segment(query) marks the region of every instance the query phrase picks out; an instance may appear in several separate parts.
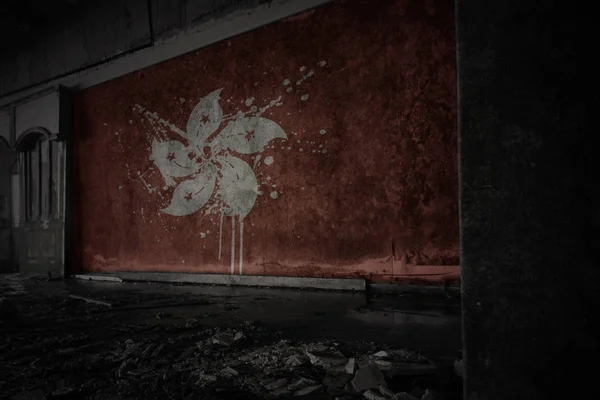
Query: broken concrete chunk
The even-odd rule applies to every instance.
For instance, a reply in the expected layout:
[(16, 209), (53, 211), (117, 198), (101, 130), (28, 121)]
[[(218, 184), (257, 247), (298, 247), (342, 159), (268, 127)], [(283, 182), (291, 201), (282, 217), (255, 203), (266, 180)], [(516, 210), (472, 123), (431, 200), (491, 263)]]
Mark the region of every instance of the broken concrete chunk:
[(301, 378), (288, 385), (287, 388), (290, 392), (295, 392), (301, 389), (314, 384), (317, 383), (311, 380), (307, 379), (301, 377)]
[(191, 319), (187, 319), (186, 322), (185, 327), (188, 328), (194, 327), (198, 325), (198, 320), (193, 318), (189, 318)]
[(152, 353), (151, 357), (153, 358), (159, 356), (162, 352), (165, 346), (164, 344), (160, 344)]
[(289, 367), (296, 367), (303, 364), (307, 361), (307, 358), (301, 355), (300, 355), (295, 354), (288, 357), (284, 360), (285, 365)]
[(386, 385), (385, 379), (382, 373), (376, 365), (372, 364), (360, 368), (357, 372), (352, 382), (352, 385), (355, 391), (362, 392), (371, 389), (378, 389), (380, 385)]
[(310, 394), (321, 388), (320, 384), (315, 386), (310, 386), (299, 390), (294, 393), (294, 396), (305, 396)]
[(234, 343), (234, 339), (233, 335), (229, 332), (222, 332), (224, 333), (219, 333), (213, 336), (212, 339), (212, 343), (224, 346), (230, 346)]
[(143, 357), (146, 357), (152, 354), (152, 353), (156, 346), (155, 344), (150, 344), (139, 354)]
[(236, 342), (244, 338), (244, 334), (241, 332), (237, 332), (235, 333), (227, 331), (228, 332), (224, 332), (218, 333), (213, 336), (211, 340), (213, 344), (217, 344), (228, 347), (232, 345)]
[(393, 397), (395, 394), (395, 392), (390, 389), (385, 385), (379, 385), (379, 392), (383, 395), (387, 397)]
[(225, 368), (221, 370), (221, 374), (227, 377), (229, 377), (238, 376), (239, 374), (236, 370), (231, 367), (225, 367)]
[(348, 361), (348, 362), (345, 367), (345, 372), (349, 374), (354, 374), (356, 366), (355, 358), (350, 358)]
[(117, 377), (121, 378), (122, 377), (133, 367), (132, 363), (128, 360), (124, 360), (121, 364), (116, 372)]
[(383, 371), (389, 371), (394, 365), (394, 363), (392, 361), (383, 359), (376, 359), (372, 362), (375, 364)]
[(329, 370), (339, 370), (344, 371), (344, 368), (348, 362), (348, 359), (344, 356), (337, 350), (333, 351), (308, 351), (307, 349), (306, 354), (313, 365), (322, 367)]
[(282, 378), (264, 386), (265, 389), (271, 391), (275, 389), (277, 389), (287, 385), (288, 381), (288, 379), (286, 378)]
[(216, 376), (211, 374), (207, 374), (203, 371), (201, 371), (197, 373), (198, 379), (196, 383), (198, 385), (202, 386), (208, 383), (216, 382), (217, 381), (217, 377)]
[(364, 397), (370, 400), (387, 400), (388, 398), (379, 393), (377, 390), (370, 389), (366, 391), (363, 394)]
[(130, 340), (125, 341), (126, 347), (120, 357), (121, 361), (131, 357), (132, 356), (140, 353), (141, 351), (142, 343), (135, 343)]
[(380, 358), (388, 357), (389, 355), (390, 354), (385, 351), (380, 351), (376, 353), (372, 356)]
[(405, 392), (401, 392), (401, 393), (396, 394), (391, 398), (394, 400), (420, 400), (420, 399), (410, 394)]

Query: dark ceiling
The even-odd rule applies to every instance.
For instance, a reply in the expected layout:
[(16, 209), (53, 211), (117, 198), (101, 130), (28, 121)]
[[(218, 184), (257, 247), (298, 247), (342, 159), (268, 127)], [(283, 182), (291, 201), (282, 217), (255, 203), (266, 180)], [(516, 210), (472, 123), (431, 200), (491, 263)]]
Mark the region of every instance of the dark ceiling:
[(84, 3), (92, 0), (0, 0), (0, 51), (5, 51), (19, 46), (22, 42), (31, 40), (36, 36), (48, 31), (56, 22), (69, 16)]

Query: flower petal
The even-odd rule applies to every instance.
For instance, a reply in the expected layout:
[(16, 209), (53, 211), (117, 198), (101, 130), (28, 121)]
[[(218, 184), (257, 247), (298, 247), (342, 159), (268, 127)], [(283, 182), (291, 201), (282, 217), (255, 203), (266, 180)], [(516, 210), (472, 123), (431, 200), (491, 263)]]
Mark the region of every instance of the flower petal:
[(164, 208), (162, 212), (175, 216), (185, 216), (194, 213), (202, 208), (212, 196), (214, 190), (216, 179), (216, 175), (212, 168), (207, 168), (197, 174), (195, 178), (182, 182), (175, 190), (173, 194), (172, 200), (168, 207)]
[(196, 144), (202, 145), (209, 136), (220, 126), (222, 119), (222, 110), (219, 103), (221, 89), (212, 92), (199, 101), (190, 115), (188, 120), (187, 127), (186, 138)]
[(245, 162), (237, 157), (225, 156), (220, 156), (215, 159), (221, 166), (220, 170), (222, 177), (219, 182), (218, 193), (225, 204), (232, 209), (233, 213), (238, 215), (243, 218), (250, 212), (256, 200), (258, 189), (258, 185), (255, 174), (250, 166)]
[(279, 125), (273, 121), (265, 118), (255, 117), (236, 119), (230, 122), (215, 139), (213, 143), (213, 155), (219, 151), (228, 149), (243, 154), (250, 154), (262, 152), (270, 141), (276, 138), (287, 138), (287, 135)]
[(183, 177), (191, 175), (194, 171), (195, 163), (188, 155), (190, 151), (180, 141), (168, 141), (162, 142), (154, 139), (152, 143), (152, 152), (150, 158), (158, 168), (169, 186), (174, 186), (175, 183), (172, 177)]

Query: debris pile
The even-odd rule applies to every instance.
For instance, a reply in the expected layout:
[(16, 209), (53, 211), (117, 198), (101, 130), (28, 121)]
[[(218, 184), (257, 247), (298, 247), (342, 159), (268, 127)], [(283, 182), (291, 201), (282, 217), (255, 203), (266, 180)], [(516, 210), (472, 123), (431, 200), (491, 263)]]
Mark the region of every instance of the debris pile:
[[(168, 399), (198, 398), (203, 399), (270, 399), (294, 397), (315, 399), (428, 400), (451, 400), (437, 383), (440, 367), (416, 352), (364, 342), (349, 342), (288, 340), (283, 333), (256, 323), (231, 319), (225, 324), (210, 325), (212, 317), (204, 317), (203, 311), (169, 323), (164, 323), (170, 314), (141, 306), (127, 315), (114, 306), (115, 302), (85, 301), (75, 296), (41, 300), (21, 297), (17, 308), (13, 300), (0, 300), (1, 322), (0, 365), (0, 398), (13, 399), (40, 398), (116, 399), (121, 398)], [(136, 323), (130, 316), (147, 312), (148, 318)], [(457, 379), (450, 364), (448, 374)]]
[[(435, 366), (417, 354), (403, 350), (390, 350), (367, 353), (352, 353), (352, 346), (326, 342), (295, 343), (286, 340), (260, 345), (260, 326), (246, 326), (242, 329), (214, 329), (190, 334), (167, 337), (146, 338), (138, 341), (131, 339), (116, 343), (105, 351), (85, 355), (82, 350), (69, 347), (58, 352), (63, 356), (62, 363), (68, 363), (64, 358), (70, 355), (74, 368), (91, 373), (105, 372), (107, 376), (101, 380), (104, 386), (114, 383), (119, 396), (134, 396), (140, 393), (169, 393), (172, 398), (182, 398), (200, 393), (221, 393), (226, 399), (225, 392), (233, 390), (258, 398), (276, 398), (290, 396), (310, 396), (321, 395), (317, 398), (346, 399), (361, 397), (368, 399), (433, 400), (432, 394), (427, 392), (421, 396), (401, 391), (394, 384), (396, 375), (429, 374), (435, 372)], [(99, 379), (91, 379), (76, 388), (86, 392), (98, 390)]]

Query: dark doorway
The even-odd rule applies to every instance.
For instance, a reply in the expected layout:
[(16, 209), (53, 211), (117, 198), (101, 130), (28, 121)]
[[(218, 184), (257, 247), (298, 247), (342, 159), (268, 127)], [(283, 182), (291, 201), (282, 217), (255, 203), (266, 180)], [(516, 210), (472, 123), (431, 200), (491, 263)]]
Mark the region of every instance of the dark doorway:
[(65, 170), (65, 144), (43, 128), (37, 128), (25, 132), (20, 138), (16, 146), (18, 153), (18, 170), (20, 217), (18, 232), (18, 247), (19, 270), (22, 274), (60, 276), (64, 276), (65, 210), (64, 204)]

